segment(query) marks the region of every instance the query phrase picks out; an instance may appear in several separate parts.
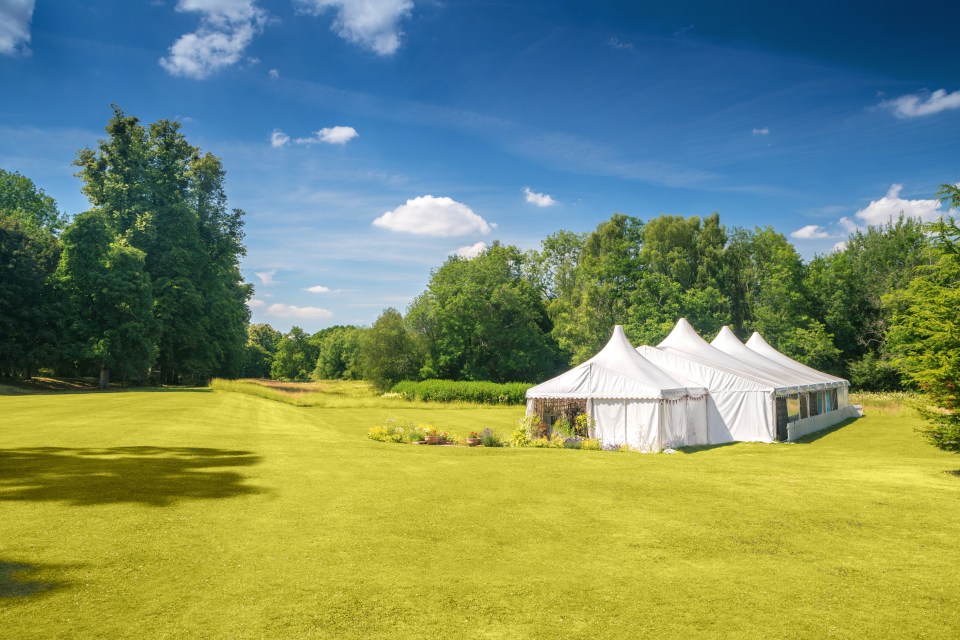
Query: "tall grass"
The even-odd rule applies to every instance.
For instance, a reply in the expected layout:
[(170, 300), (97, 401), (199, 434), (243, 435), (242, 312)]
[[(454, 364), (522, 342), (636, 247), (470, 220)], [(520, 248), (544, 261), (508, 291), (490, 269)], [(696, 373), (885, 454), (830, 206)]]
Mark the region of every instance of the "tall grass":
[(408, 400), (419, 400), (427, 402), (453, 402), (458, 401), (485, 404), (524, 404), (526, 396), (526, 391), (534, 385), (526, 383), (498, 383), (483, 381), (456, 381), (432, 379), (423, 381), (401, 381), (391, 389), (391, 393), (398, 394)]
[(896, 414), (906, 410), (910, 410), (919, 402), (923, 401), (923, 395), (915, 392), (896, 391), (890, 392), (851, 391), (849, 395), (850, 403), (861, 405), (866, 413), (872, 413)]
[[(428, 406), (425, 402), (411, 402), (400, 396), (379, 396), (368, 383), (361, 381), (323, 381), (307, 383), (292, 383), (266, 380), (250, 379), (230, 380), (215, 378), (210, 383), (211, 389), (240, 393), (303, 407), (348, 408), (415, 408)], [(453, 402), (450, 406), (457, 407), (475, 406), (477, 403), (463, 402)]]

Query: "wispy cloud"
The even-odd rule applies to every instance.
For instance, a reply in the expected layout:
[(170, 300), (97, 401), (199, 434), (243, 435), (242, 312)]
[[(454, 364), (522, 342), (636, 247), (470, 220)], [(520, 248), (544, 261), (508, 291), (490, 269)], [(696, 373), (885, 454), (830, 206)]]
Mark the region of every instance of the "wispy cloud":
[(0, 4), (0, 55), (30, 55), (29, 45), (31, 37), (30, 27), (35, 4), (34, 0), (2, 0)]
[(265, 311), (266, 315), (287, 319), (327, 319), (333, 317), (333, 312), (319, 307), (290, 305), (281, 303), (275, 303), (268, 306)]
[(634, 45), (628, 42), (623, 41), (618, 38), (612, 35), (607, 41), (607, 46), (614, 49), (618, 50), (627, 51), (634, 51), (635, 49)]
[(556, 200), (548, 194), (535, 192), (528, 187), (524, 187), (525, 198), (526, 202), (542, 208), (553, 206), (557, 204)]
[(310, 287), (305, 288), (304, 290), (313, 293), (335, 293), (338, 291), (332, 290), (328, 287), (321, 285), (315, 285)]
[(960, 108), (960, 90), (949, 93), (943, 88), (930, 93), (909, 94), (880, 103), (879, 107), (891, 109), (898, 118), (905, 119), (936, 114), (948, 110)]
[(267, 20), (267, 13), (256, 5), (256, 0), (178, 0), (176, 11), (198, 13), (202, 16), (197, 31), (182, 36), (171, 45), (168, 56), (160, 59), (160, 65), (172, 75), (199, 79), (203, 79), (226, 67), (234, 65), (241, 60), (244, 52), (255, 36), (261, 32)]
[(435, 197), (431, 195), (424, 195), (410, 200), (393, 210), (386, 212), (374, 220), (373, 225), (397, 232), (443, 237), (468, 235), (473, 233), (488, 234), (491, 230), (492, 226), (469, 207), (448, 197)]
[(304, 144), (308, 145), (322, 143), (340, 145), (344, 145), (360, 135), (353, 127), (347, 126), (335, 126), (320, 129), (313, 136), (302, 138), (297, 138), (293, 141), (298, 144)]
[(276, 274), (276, 270), (269, 270), (271, 271), (255, 272), (255, 276), (260, 280), (263, 286), (269, 286), (277, 283), (274, 277)]
[(279, 129), (274, 129), (271, 133), (271, 146), (275, 148), (281, 148), (288, 144), (290, 140), (290, 136), (285, 133)]
[(263, 307), (267, 304), (262, 300), (253, 298), (247, 302), (247, 306), (251, 309), (258, 309)]
[(280, 75), (278, 70), (274, 68), (271, 68), (268, 72), (268, 76), (272, 79), (278, 79)]
[(468, 259), (473, 259), (480, 255), (488, 246), (485, 242), (481, 241), (474, 244), (461, 247), (452, 252), (452, 255), (454, 255)]
[(333, 31), (347, 41), (384, 56), (393, 55), (400, 47), (403, 33), (399, 24), (412, 13), (413, 5), (412, 0), (294, 0), (302, 12), (318, 16), (332, 9), (336, 13), (332, 26)]
[(755, 135), (767, 135), (771, 132), (770, 131), (768, 127), (764, 127), (760, 128), (755, 128), (752, 130), (752, 134)]

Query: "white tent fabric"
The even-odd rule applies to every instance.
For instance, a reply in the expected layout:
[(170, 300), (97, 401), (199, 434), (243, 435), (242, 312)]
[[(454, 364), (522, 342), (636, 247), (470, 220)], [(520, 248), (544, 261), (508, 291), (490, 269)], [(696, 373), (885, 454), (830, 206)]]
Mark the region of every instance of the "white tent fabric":
[(628, 445), (646, 451), (656, 451), (664, 448), (708, 443), (706, 411), (706, 389), (662, 370), (639, 354), (630, 343), (621, 326), (617, 325), (609, 342), (597, 355), (569, 371), (528, 390), (528, 414), (534, 410), (534, 401), (538, 399), (587, 399), (587, 412), (596, 424), (594, 435), (606, 446)]
[(771, 380), (741, 361), (712, 346), (700, 337), (687, 321), (681, 318), (669, 336), (656, 347), (640, 346), (638, 352), (652, 362), (672, 374), (681, 376), (708, 389), (708, 426), (710, 442), (752, 441), (771, 442), (776, 439), (776, 419), (775, 398), (778, 392), (786, 395), (791, 388), (780, 381)]
[(790, 389), (792, 393), (804, 392), (827, 389), (830, 382), (825, 375), (810, 369), (811, 373), (801, 372), (787, 367), (745, 346), (736, 336), (729, 327), (724, 326), (710, 344), (717, 349), (735, 358), (770, 380), (777, 382), (780, 388)]

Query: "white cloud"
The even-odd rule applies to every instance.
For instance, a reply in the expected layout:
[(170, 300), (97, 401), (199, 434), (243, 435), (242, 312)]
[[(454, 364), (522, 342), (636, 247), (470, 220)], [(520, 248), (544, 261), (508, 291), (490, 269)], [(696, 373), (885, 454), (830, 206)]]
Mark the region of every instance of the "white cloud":
[(279, 318), (310, 319), (325, 319), (333, 317), (333, 312), (323, 308), (308, 306), (301, 307), (299, 306), (280, 303), (275, 303), (266, 308), (265, 314)]
[(271, 79), (275, 79), (279, 78), (279, 74), (280, 75), (278, 70), (274, 68), (273, 68), (269, 70), (268, 75)]
[(846, 233), (850, 234), (855, 232), (860, 229), (856, 222), (845, 216), (839, 219), (838, 224)]
[(385, 213), (374, 220), (373, 225), (393, 231), (434, 236), (460, 236), (475, 233), (488, 234), (493, 227), (480, 216), (475, 213), (466, 205), (447, 197), (435, 197), (429, 194), (408, 200), (405, 204)]
[(392, 55), (400, 47), (402, 32), (399, 25), (401, 20), (409, 16), (413, 7), (412, 0), (296, 0), (302, 11), (314, 15), (321, 15), (329, 9), (335, 10), (336, 14), (332, 26), (333, 31), (346, 40), (384, 56)]
[(294, 140), (298, 144), (315, 144), (320, 143), (344, 145), (351, 140), (359, 136), (358, 132), (353, 127), (347, 126), (333, 126), (335, 127), (322, 128), (313, 136), (305, 138), (298, 138)]
[(838, 252), (842, 251), (846, 248), (847, 244), (847, 241), (840, 241), (833, 246), (833, 252)]
[(755, 135), (767, 135), (771, 132), (770, 131), (768, 127), (764, 127), (760, 128), (755, 128), (752, 130), (752, 134)]
[(30, 53), (29, 45), (31, 37), (30, 26), (35, 4), (34, 0), (0, 0), (0, 55), (26, 55)]
[(524, 187), (525, 198), (527, 203), (531, 203), (538, 207), (549, 207), (557, 204), (556, 200), (548, 194), (540, 193), (532, 191), (529, 187)]
[(884, 197), (870, 202), (868, 206), (856, 212), (855, 216), (869, 225), (878, 225), (885, 224), (888, 220), (897, 218), (902, 211), (907, 217), (919, 218), (925, 221), (935, 220), (947, 212), (941, 209), (941, 201), (934, 199), (924, 199), (910, 200), (901, 198), (900, 193), (904, 185), (899, 184), (893, 184)]
[(475, 258), (487, 249), (488, 245), (484, 242), (481, 241), (474, 244), (458, 248), (452, 254), (467, 259), (471, 259)]
[(252, 309), (256, 309), (265, 306), (266, 303), (262, 300), (258, 299), (252, 299), (247, 302), (247, 306)]
[(267, 20), (267, 13), (256, 5), (256, 0), (179, 0), (175, 9), (180, 12), (194, 12), (202, 14), (199, 29), (177, 39), (169, 50), (169, 56), (160, 59), (160, 65), (172, 75), (203, 79), (223, 68), (235, 64), (241, 60), (243, 52), (252, 41), (255, 35), (259, 34)]
[(304, 289), (309, 292), (316, 293), (327, 293), (331, 291), (328, 287), (320, 285), (316, 285)]
[(910, 118), (935, 114), (942, 111), (960, 108), (960, 90), (948, 93), (943, 88), (930, 93), (910, 94), (880, 103), (880, 107), (890, 108), (898, 118)]
[(832, 237), (821, 225), (807, 225), (790, 233), (790, 237), (797, 239), (822, 239)]
[(275, 148), (281, 148), (287, 144), (290, 140), (289, 136), (279, 129), (274, 129), (271, 134), (271, 146)]
[(270, 270), (272, 271), (255, 272), (256, 277), (261, 280), (261, 285), (268, 286), (272, 285), (277, 283), (274, 277), (276, 273), (276, 270)]
[(625, 42), (614, 36), (607, 39), (607, 45), (613, 49), (630, 51), (634, 51), (635, 49), (634, 45), (628, 42)]

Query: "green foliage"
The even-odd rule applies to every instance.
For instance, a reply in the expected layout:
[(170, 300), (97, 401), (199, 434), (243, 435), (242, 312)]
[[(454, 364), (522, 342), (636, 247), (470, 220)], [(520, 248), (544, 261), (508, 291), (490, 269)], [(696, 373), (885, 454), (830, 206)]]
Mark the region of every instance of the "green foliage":
[(403, 443), (413, 443), (422, 442), (430, 431), (434, 435), (438, 435), (437, 430), (429, 425), (421, 425), (405, 420), (391, 418), (371, 428), (368, 433), (368, 439), (382, 442)]
[(9, 172), (0, 168), (0, 218), (7, 217), (16, 217), (28, 226), (54, 233), (62, 229), (65, 223), (65, 216), (58, 211), (55, 201), (41, 190), (28, 178), (17, 172)]
[(504, 440), (499, 433), (490, 428), (485, 428), (480, 434), (481, 444), (486, 447), (503, 447), (507, 445), (507, 441)]
[(41, 366), (50, 364), (55, 360), (59, 338), (56, 330), (60, 304), (52, 286), (52, 276), (57, 264), (59, 249), (58, 242), (51, 232), (27, 221), (23, 217), (7, 215), (0, 211), (0, 376), (28, 377)]
[(271, 368), (273, 359), (283, 335), (268, 324), (251, 324), (247, 328), (246, 356), (243, 375), (246, 377), (269, 378), (271, 374)]
[(161, 380), (168, 382), (202, 381), (213, 375), (239, 376), (248, 358), (246, 326), (250, 315), (245, 303), (252, 293), (252, 287), (244, 283), (239, 270), (239, 258), (244, 255), (242, 210), (227, 210), (224, 186), (225, 174), (219, 159), (189, 144), (179, 129), (180, 123), (162, 120), (145, 127), (117, 107), (106, 128), (108, 137), (98, 143), (97, 149), (81, 149), (75, 164), (84, 183), (82, 190), (99, 210), (108, 215), (116, 234), (145, 255), (145, 267), (152, 284), (155, 316), (159, 322), (157, 363)]
[(390, 390), (408, 400), (418, 400), (432, 402), (453, 402), (460, 401), (484, 404), (521, 404), (525, 403), (526, 391), (533, 385), (526, 383), (499, 383), (480, 381), (462, 381), (440, 380), (410, 381), (397, 382)]
[(424, 365), (419, 376), (404, 376), (404, 380), (415, 377), (459, 380), (488, 380), (499, 382), (539, 379), (555, 374), (565, 365), (566, 360), (550, 332), (552, 328), (541, 294), (523, 273), (523, 256), (517, 248), (496, 242), (479, 256), (470, 260), (454, 256), (432, 274), (427, 290), (410, 306), (407, 319), (426, 346)]
[[(918, 268), (915, 277), (905, 289), (885, 296), (884, 302), (893, 313), (887, 338), (894, 364), (908, 380), (924, 391), (933, 407), (921, 406), (920, 411), (930, 424), (927, 434), (932, 443), (943, 450), (960, 453), (960, 249), (960, 230), (953, 219), (948, 217), (930, 226), (930, 230), (936, 235), (935, 246), (930, 249), (931, 263)], [(941, 192), (946, 201), (954, 205), (960, 204), (960, 191), (950, 185), (944, 185)]]
[(293, 326), (289, 332), (281, 338), (271, 364), (271, 377), (278, 380), (297, 381), (306, 381), (310, 379), (316, 363), (319, 350), (317, 345), (305, 331), (299, 327)]
[(64, 303), (63, 358), (69, 360), (75, 370), (100, 373), (102, 387), (106, 386), (111, 374), (127, 381), (144, 382), (156, 355), (157, 322), (154, 317), (151, 283), (145, 269), (145, 255), (114, 236), (108, 217), (103, 212), (95, 210), (77, 215), (62, 235), (63, 249), (56, 275), (57, 291)]
[(318, 346), (318, 357), (313, 375), (315, 379), (323, 380), (342, 379), (362, 380), (361, 351), (360, 346), (361, 336), (366, 330), (362, 328), (353, 326), (335, 326), (323, 330), (314, 335), (314, 339)]
[(379, 317), (369, 331), (364, 332), (360, 338), (360, 354), (361, 366), (365, 377), (381, 392), (386, 391), (399, 381), (407, 379), (415, 379), (422, 365), (423, 358), (420, 344), (412, 333), (408, 330), (403, 317), (396, 309), (388, 308)]

